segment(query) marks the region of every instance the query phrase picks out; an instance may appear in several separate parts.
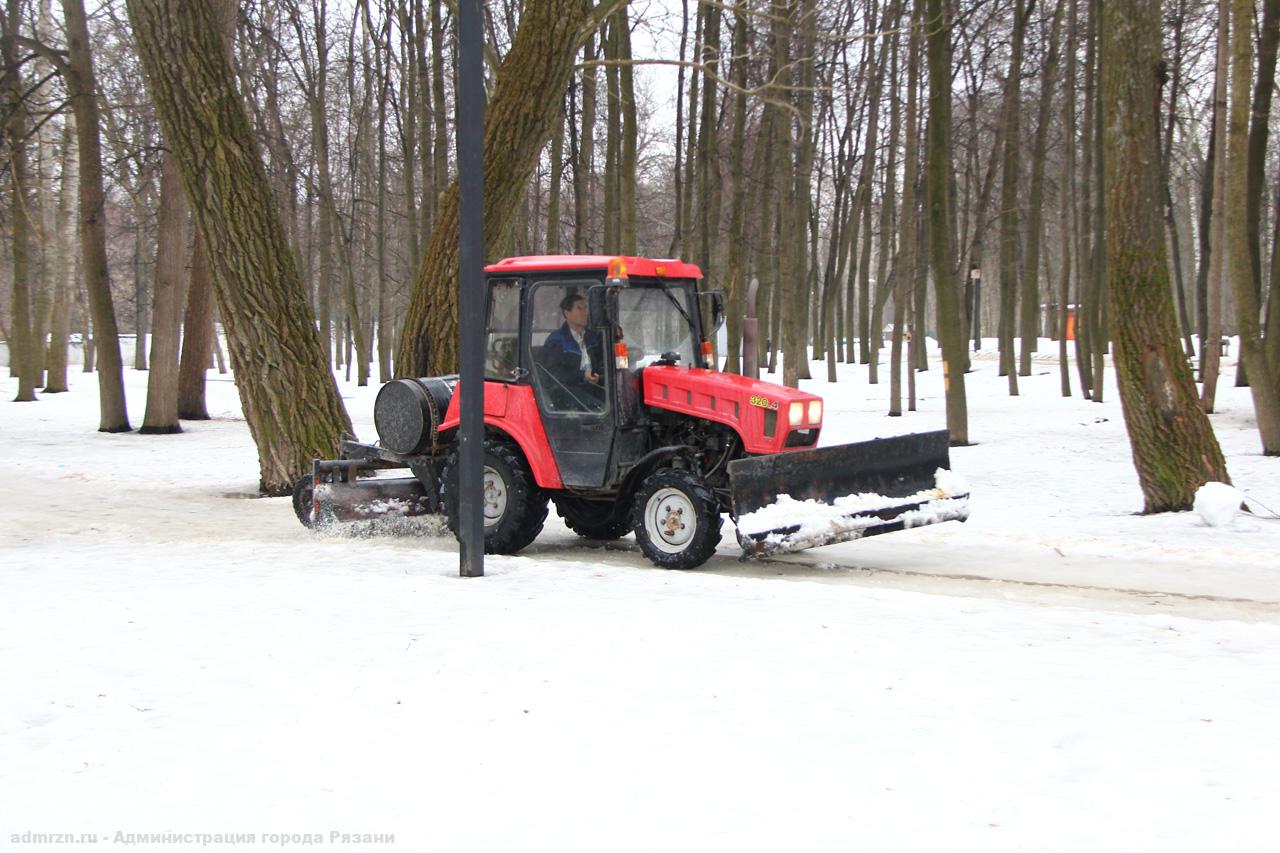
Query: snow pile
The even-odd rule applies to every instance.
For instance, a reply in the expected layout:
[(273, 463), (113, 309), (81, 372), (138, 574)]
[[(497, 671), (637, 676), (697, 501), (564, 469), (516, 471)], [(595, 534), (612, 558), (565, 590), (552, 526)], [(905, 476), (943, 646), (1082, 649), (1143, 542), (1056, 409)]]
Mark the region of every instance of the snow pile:
[(745, 514), (738, 519), (738, 529), (744, 536), (799, 525), (801, 533), (820, 530), (853, 514), (872, 513), (905, 503), (918, 503), (933, 499), (938, 496), (935, 490), (925, 490), (904, 498), (890, 498), (885, 495), (871, 492), (841, 496), (829, 504), (813, 499), (798, 500), (787, 494), (780, 495), (775, 501), (755, 511)]
[(941, 497), (957, 497), (969, 494), (969, 486), (963, 475), (949, 469), (939, 468), (935, 473), (935, 486)]
[(1200, 516), (1206, 525), (1213, 527), (1230, 527), (1239, 513), (1244, 497), (1240, 491), (1229, 485), (1219, 482), (1208, 482), (1197, 491), (1194, 501), (1193, 508)]
[[(799, 500), (783, 493), (773, 503), (738, 518), (738, 529), (743, 536), (799, 526), (789, 537), (819, 540), (824, 533), (859, 530), (881, 521), (876, 513), (905, 505), (922, 504), (920, 508), (912, 513), (902, 515), (907, 527), (920, 526), (957, 517), (957, 512), (967, 518), (966, 501), (953, 499), (968, 496), (969, 489), (963, 475), (940, 467), (935, 474), (935, 487), (902, 497), (890, 497), (880, 493), (870, 492), (839, 496), (831, 504), (813, 499)], [(851, 519), (855, 515), (863, 517)]]

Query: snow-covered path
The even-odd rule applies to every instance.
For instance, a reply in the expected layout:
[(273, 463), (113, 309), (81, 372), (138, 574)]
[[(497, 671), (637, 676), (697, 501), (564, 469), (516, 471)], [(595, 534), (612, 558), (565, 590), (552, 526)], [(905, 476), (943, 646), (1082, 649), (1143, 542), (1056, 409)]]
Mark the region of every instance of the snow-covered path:
[[(37, 850), (14, 839), (30, 832), (317, 834), (395, 834), (395, 844), (348, 845), (346, 849), (401, 850), (1277, 850), (1280, 841), (1272, 810), (1280, 798), (1280, 613), (1280, 523), (1244, 519), (1228, 530), (1206, 528), (1189, 514), (1142, 519), (1117, 407), (1036, 396), (1036, 376), (1013, 402), (979, 368), (969, 383), (977, 444), (952, 456), (975, 490), (975, 520), (818, 550), (791, 561), (741, 567), (725, 556), (701, 572), (662, 573), (630, 552), (579, 547), (556, 519), (527, 555), (488, 559), (486, 579), (461, 580), (449, 537), (312, 538), (282, 499), (250, 500), (257, 466), (229, 383), (211, 383), (211, 405), (220, 418), (173, 437), (99, 436), (91, 381), (34, 405), (0, 404), (0, 465), (12, 478), (0, 508), (0, 849)], [(923, 399), (921, 414), (894, 422), (875, 417), (883, 392), (858, 382), (827, 389), (828, 442), (936, 426), (941, 400)], [(1277, 506), (1276, 461), (1248, 455), (1249, 433), (1228, 421), (1247, 399), (1227, 394), (1217, 425), (1239, 487)], [(1204, 613), (1156, 598), (1136, 604), (1081, 594), (1052, 604), (1054, 583), (1251, 600)], [(343, 388), (361, 434), (370, 436), (371, 390)], [(140, 416), (145, 375), (129, 374), (134, 420)], [(1038, 585), (949, 581), (932, 575), (1019, 579)]]

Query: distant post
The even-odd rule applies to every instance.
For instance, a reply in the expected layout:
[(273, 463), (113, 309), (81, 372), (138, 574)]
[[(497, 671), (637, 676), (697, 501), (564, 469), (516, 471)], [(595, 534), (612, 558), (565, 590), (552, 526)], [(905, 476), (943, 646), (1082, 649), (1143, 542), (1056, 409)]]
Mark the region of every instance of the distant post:
[(981, 295), (981, 268), (975, 264), (970, 271), (971, 284), (970, 289), (970, 309), (972, 320), (973, 351), (978, 352), (981, 347), (981, 319), (980, 315)]
[(484, 249), (484, 88), (482, 12), (479, 0), (459, 0), (458, 35), (457, 157), (459, 176), (459, 359), (460, 363), (459, 508), (460, 576), (477, 577), (484, 575), (483, 511), (483, 414), (484, 288), (483, 271)]

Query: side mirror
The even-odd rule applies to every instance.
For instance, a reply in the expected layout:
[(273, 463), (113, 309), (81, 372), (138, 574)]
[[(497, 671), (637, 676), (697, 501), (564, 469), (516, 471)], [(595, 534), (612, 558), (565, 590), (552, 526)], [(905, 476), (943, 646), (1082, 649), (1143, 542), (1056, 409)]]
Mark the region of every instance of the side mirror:
[(715, 332), (719, 330), (724, 323), (726, 317), (724, 299), (722, 292), (718, 290), (704, 292), (702, 295), (708, 298), (710, 302), (710, 312), (711, 326), (709, 335), (714, 335)]
[(589, 317), (588, 323), (591, 328), (601, 328), (613, 326), (616, 312), (616, 296), (612, 291), (617, 288), (610, 288), (602, 284), (594, 284), (588, 289), (587, 294)]

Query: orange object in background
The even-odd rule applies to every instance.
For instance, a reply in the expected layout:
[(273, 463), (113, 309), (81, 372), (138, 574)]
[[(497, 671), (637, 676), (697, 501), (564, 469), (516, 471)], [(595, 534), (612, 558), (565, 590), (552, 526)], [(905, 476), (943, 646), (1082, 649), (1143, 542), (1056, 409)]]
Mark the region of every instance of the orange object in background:
[(1073, 306), (1067, 309), (1066, 335), (1066, 339), (1071, 341), (1075, 340), (1076, 326), (1076, 308)]

